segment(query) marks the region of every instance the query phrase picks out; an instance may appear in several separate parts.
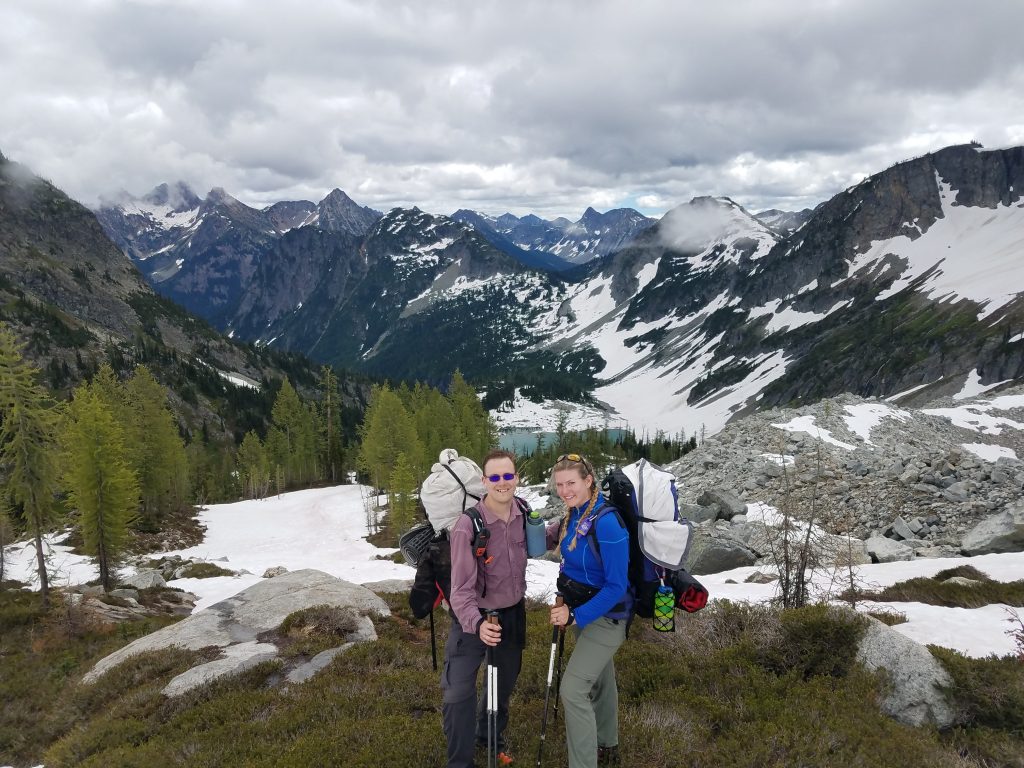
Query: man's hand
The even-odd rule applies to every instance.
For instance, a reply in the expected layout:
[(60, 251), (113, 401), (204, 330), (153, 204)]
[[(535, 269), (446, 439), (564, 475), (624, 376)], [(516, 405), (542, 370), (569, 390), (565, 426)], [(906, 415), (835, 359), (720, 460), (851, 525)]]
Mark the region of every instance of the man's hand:
[(479, 637), (484, 644), (490, 646), (497, 646), (501, 638), (501, 626), (497, 622), (489, 623), (486, 619), (480, 623), (479, 632)]

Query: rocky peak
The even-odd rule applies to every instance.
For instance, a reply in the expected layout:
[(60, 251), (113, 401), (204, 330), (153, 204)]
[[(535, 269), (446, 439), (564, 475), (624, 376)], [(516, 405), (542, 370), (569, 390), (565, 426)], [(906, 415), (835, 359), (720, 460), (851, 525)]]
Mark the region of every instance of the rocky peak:
[[(744, 241), (744, 251), (749, 258), (756, 258), (767, 253), (777, 240), (776, 235), (730, 198), (702, 196), (693, 198), (688, 204), (678, 206), (668, 211), (658, 223), (655, 230), (657, 238), (664, 246), (685, 253), (702, 253), (718, 245)], [(754, 250), (745, 246), (748, 240)]]
[[(495, 224), (500, 230), (505, 231), (511, 230), (517, 227), (521, 224), (525, 222), (514, 215), (510, 213), (506, 213), (495, 219)], [(543, 224), (542, 220), (532, 217), (538, 220), (535, 222), (529, 222), (530, 225)]]
[(162, 183), (142, 197), (143, 201), (155, 206), (167, 206), (174, 212), (183, 212), (198, 208), (202, 202), (189, 186), (184, 181), (177, 181), (172, 184)]
[(345, 232), (359, 236), (364, 235), (383, 214), (372, 209), (358, 205), (343, 191), (336, 188), (325, 197), (317, 206), (317, 224), (320, 228), (328, 231)]
[(300, 226), (316, 213), (317, 208), (311, 201), (282, 201), (263, 209), (264, 213), (278, 232), (285, 232)]

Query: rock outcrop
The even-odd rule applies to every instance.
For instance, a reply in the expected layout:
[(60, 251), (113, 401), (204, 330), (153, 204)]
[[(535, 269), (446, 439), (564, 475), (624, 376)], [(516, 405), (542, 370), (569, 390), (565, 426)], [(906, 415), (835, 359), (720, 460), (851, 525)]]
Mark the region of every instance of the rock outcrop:
[[(222, 649), (220, 658), (192, 668), (173, 679), (163, 691), (170, 696), (179, 695), (197, 686), (224, 675), (237, 673), (258, 663), (277, 658), (277, 648), (273, 643), (261, 640), (261, 634), (277, 629), (288, 615), (302, 609), (322, 605), (355, 609), (361, 616), (357, 629), (349, 635), (344, 646), (332, 650), (336, 653), (351, 643), (376, 639), (370, 615), (381, 617), (391, 615), (384, 601), (365, 587), (341, 580), (317, 570), (306, 569), (288, 573), (258, 583), (234, 596), (198, 612), (174, 624), (138, 639), (101, 660), (82, 679), (89, 684), (131, 656), (172, 646), (193, 650), (214, 646)], [(301, 664), (285, 671), (288, 679), (303, 680), (334, 657), (322, 654), (309, 662), (312, 671)]]

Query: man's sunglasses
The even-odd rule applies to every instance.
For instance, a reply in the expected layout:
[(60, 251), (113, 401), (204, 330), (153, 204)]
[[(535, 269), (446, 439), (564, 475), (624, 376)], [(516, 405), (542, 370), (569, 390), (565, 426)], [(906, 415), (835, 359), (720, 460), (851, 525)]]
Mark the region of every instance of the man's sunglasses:
[(488, 479), (492, 483), (496, 483), (502, 480), (507, 481), (511, 481), (516, 478), (516, 473), (505, 473), (501, 474), (484, 475)]

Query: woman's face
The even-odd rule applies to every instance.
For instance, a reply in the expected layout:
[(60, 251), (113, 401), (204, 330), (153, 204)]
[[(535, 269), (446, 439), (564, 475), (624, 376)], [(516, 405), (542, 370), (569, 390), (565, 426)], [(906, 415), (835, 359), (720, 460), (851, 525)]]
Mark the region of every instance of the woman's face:
[(569, 507), (581, 507), (589, 501), (594, 481), (592, 476), (583, 477), (582, 471), (576, 467), (554, 471), (554, 478), (556, 491), (560, 499)]
[[(491, 459), (485, 464), (484, 471), (484, 482), (486, 494), (490, 496), (497, 501), (510, 503), (517, 487), (518, 478), (514, 464), (511, 460), (505, 457)], [(505, 475), (512, 475), (511, 479), (506, 480)], [(491, 481), (491, 477), (497, 477), (495, 481)]]

